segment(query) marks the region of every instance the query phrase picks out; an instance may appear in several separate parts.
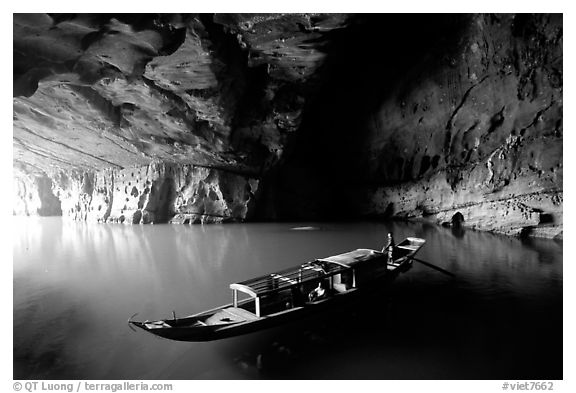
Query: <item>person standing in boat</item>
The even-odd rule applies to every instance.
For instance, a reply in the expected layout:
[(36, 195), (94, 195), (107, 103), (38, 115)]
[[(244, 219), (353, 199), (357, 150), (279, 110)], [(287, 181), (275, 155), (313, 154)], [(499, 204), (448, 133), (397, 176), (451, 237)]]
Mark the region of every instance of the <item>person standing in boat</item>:
[(392, 232), (389, 232), (388, 235), (388, 241), (387, 245), (382, 249), (383, 254), (387, 249), (388, 255), (388, 260), (391, 261), (393, 260), (393, 253), (395, 246), (395, 244)]
[(322, 299), (325, 296), (326, 292), (322, 285), (322, 282), (319, 282), (317, 287), (309, 293), (309, 301), (313, 301)]

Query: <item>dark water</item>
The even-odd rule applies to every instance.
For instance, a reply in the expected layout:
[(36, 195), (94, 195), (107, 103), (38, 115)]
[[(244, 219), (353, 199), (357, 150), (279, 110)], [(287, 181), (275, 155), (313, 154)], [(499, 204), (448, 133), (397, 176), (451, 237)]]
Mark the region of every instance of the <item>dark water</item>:
[[(326, 379), (562, 379), (562, 243), (546, 240), (523, 241), (477, 232), (454, 233), (446, 228), (403, 223), (315, 224), (251, 224), (196, 226), (156, 225), (145, 226), (89, 225), (53, 219), (14, 219), (14, 340), (14, 379), (243, 379), (247, 378)], [(388, 231), (393, 229), (397, 241), (412, 235), (428, 239), (419, 256), (458, 274), (455, 280), (419, 264), (398, 279), (390, 290), (364, 304), (341, 310), (325, 318), (318, 318), (218, 342), (198, 343), (173, 342), (130, 330), (125, 321), (137, 311), (142, 319), (154, 319), (193, 313), (231, 301), (228, 284), (311, 260), (358, 248), (380, 248)], [(291, 227), (316, 224), (320, 230), (290, 231)]]

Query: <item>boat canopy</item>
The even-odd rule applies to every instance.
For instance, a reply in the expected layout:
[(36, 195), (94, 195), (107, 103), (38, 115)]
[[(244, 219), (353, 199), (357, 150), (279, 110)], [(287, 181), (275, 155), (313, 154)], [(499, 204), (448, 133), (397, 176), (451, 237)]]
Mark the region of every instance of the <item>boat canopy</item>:
[(328, 262), (345, 266), (351, 267), (358, 263), (371, 259), (382, 256), (381, 252), (369, 249), (359, 249), (345, 253), (317, 260), (323, 262)]
[(230, 284), (230, 289), (240, 291), (254, 297), (258, 297), (267, 294), (296, 286), (306, 282), (329, 277), (340, 273), (352, 268), (356, 263), (382, 255), (382, 253), (373, 250), (363, 249), (359, 249), (347, 253), (316, 260), (301, 265), (297, 267), (284, 270), (247, 280), (242, 282)]

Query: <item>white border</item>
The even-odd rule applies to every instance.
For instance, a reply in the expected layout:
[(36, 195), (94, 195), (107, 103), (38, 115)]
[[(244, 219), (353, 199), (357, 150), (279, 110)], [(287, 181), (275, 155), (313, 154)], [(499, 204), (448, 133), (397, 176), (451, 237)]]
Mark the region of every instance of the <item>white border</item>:
[[(179, 0), (161, 3), (144, 4), (140, 2), (100, 0), (87, 4), (82, 2), (54, 1), (47, 3), (24, 1), (2, 6), (9, 9), (2, 13), (2, 35), (5, 61), (2, 67), (7, 80), (11, 74), (12, 54), (12, 13), (42, 11), (47, 9), (53, 12), (102, 12), (106, 10), (117, 12), (240, 12), (417, 12), (426, 13), (449, 12), (521, 12), (564, 13), (564, 106), (565, 110), (564, 129), (568, 131), (564, 135), (565, 153), (564, 157), (565, 173), (570, 174), (575, 173), (574, 160), (570, 153), (575, 144), (573, 112), (574, 72), (576, 68), (574, 62), (574, 9), (568, 1), (534, 0), (522, 1), (484, 0), (480, 2), (448, 1), (428, 1), (418, 0), (387, 3), (375, 6), (373, 1), (357, 0), (339, 3), (326, 0), (291, 0), (278, 3), (259, 1), (215, 1), (203, 2)], [(377, 390), (392, 392), (402, 391), (441, 392), (501, 392), (502, 381), (286, 381), (280, 384), (276, 381), (168, 381), (174, 383), (175, 391), (182, 392), (201, 387), (212, 390), (221, 388), (255, 392), (273, 389), (287, 391), (296, 388), (304, 391), (334, 389), (340, 391)], [(564, 252), (564, 381), (555, 382), (555, 391), (574, 391), (574, 342), (573, 335), (576, 331), (574, 321), (574, 272), (572, 252)], [(1, 239), (2, 312), (4, 316), (12, 315), (12, 239), (6, 235), (10, 232), (12, 194), (5, 191), (0, 196), (2, 234)], [(12, 82), (3, 89), (2, 100), (2, 130), (1, 179), (5, 189), (12, 184), (12, 143), (10, 139), (12, 102), (10, 98)], [(3, 323), (2, 330), (3, 351), (0, 386), (2, 391), (12, 391), (12, 350), (12, 324)], [(564, 181), (565, 242), (574, 239), (571, 224), (574, 217), (574, 181), (567, 175)]]

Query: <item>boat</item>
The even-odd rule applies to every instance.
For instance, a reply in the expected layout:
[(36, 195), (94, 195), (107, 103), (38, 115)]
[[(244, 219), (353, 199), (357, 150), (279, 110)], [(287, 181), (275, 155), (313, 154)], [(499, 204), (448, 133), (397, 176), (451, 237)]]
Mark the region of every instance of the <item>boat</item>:
[(415, 256), (425, 243), (424, 238), (408, 237), (393, 248), (391, 253), (387, 250), (358, 249), (341, 254), (306, 262), (295, 267), (240, 282), (230, 284), (232, 295), (232, 303), (224, 305), (186, 317), (179, 318), (173, 313), (172, 319), (137, 321), (133, 320), (136, 314), (128, 320), (129, 325), (134, 326), (152, 334), (168, 339), (180, 341), (210, 341), (245, 334), (289, 322), (310, 315), (316, 315), (355, 299), (370, 300), (369, 294), (387, 287), (397, 276), (411, 268)]

